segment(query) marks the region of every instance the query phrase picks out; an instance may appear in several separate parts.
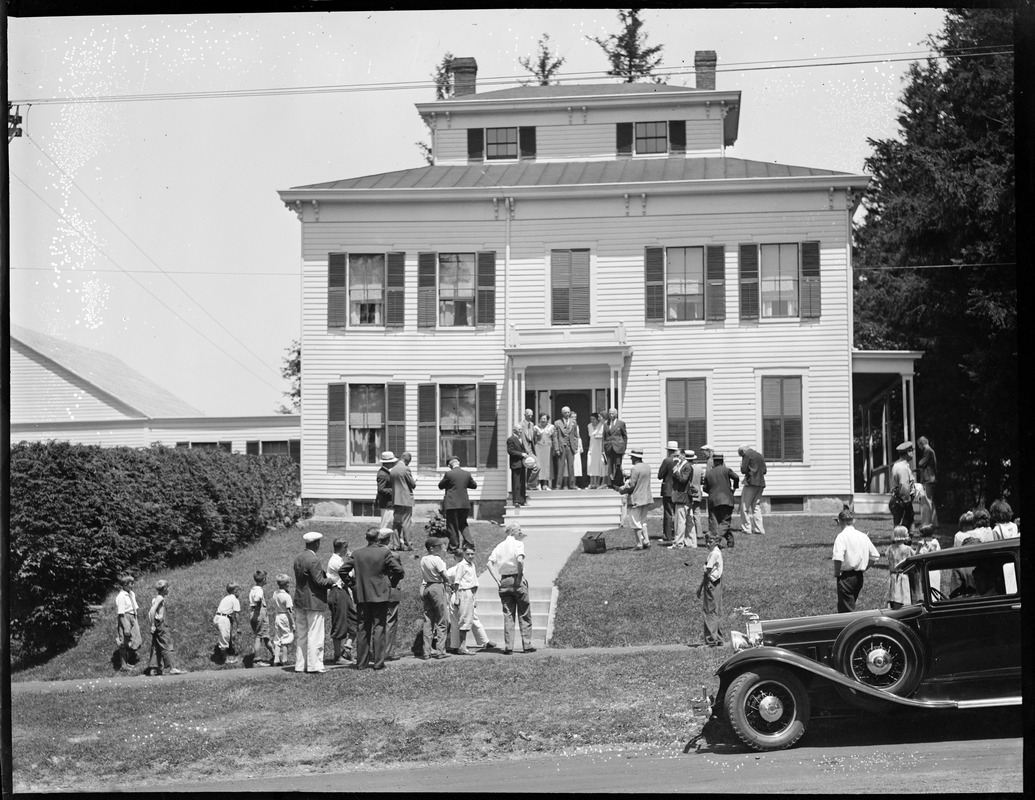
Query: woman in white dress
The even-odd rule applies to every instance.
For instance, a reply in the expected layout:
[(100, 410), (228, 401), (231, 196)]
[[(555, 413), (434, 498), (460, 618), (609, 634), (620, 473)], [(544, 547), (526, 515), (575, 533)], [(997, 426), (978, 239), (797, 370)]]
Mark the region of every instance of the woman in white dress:
[(548, 415), (542, 414), (539, 420), (539, 424), (534, 427), (535, 443), (535, 454), (539, 469), (539, 485), (541, 489), (549, 490), (553, 475), (552, 464), (552, 452), (555, 427), (550, 423)]
[(588, 426), (589, 446), (587, 461), (587, 473), (590, 479), (590, 489), (601, 488), (607, 471), (604, 460), (603, 445), (603, 437), (604, 423), (599, 414), (595, 412), (590, 415), (590, 421)]
[(573, 411), (571, 414), (571, 419), (574, 424), (576, 439), (576, 449), (574, 454), (573, 475), (575, 482), (575, 488), (582, 489), (583, 487), (578, 484), (578, 480), (583, 476), (582, 459), (583, 450), (580, 430), (577, 418), (577, 413)]

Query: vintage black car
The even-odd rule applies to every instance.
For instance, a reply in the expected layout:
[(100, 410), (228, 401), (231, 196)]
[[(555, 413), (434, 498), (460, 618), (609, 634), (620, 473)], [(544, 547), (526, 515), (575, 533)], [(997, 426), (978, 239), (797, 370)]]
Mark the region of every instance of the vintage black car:
[(1021, 704), (1021, 650), (1020, 539), (1016, 538), (964, 546), (908, 557), (898, 568), (909, 576), (913, 603), (897, 609), (873, 610), (762, 622), (750, 614), (746, 635), (733, 632), (734, 654), (716, 671), (721, 682), (713, 704), (713, 715), (726, 721), (743, 744), (758, 751), (790, 747), (803, 735), (812, 715), (830, 716), (862, 710), (883, 713), (903, 708), (952, 709)]

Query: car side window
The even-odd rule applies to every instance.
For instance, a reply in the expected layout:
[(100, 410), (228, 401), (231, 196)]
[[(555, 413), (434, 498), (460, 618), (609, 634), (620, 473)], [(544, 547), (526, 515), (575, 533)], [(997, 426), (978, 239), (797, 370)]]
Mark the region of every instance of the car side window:
[(992, 597), (1018, 594), (1018, 586), (1016, 564), (1009, 555), (995, 554), (973, 559), (962, 560), (950, 569), (932, 570), (928, 573), (929, 584), (932, 588), (932, 603), (940, 604), (984, 597)]

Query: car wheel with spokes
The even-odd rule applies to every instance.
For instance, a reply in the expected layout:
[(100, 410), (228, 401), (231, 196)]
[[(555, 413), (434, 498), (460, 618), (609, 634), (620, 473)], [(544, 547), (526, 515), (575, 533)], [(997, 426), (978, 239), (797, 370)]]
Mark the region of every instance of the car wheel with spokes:
[(727, 719), (736, 736), (750, 748), (761, 751), (783, 749), (791, 746), (802, 736), (808, 723), (810, 711), (809, 697), (802, 682), (793, 672), (776, 667), (763, 666), (740, 674), (731, 683), (725, 695), (725, 710)]
[(907, 696), (915, 690), (922, 676), (920, 650), (913, 634), (897, 621), (888, 620), (883, 624), (866, 626), (850, 632), (846, 631), (842, 638), (835, 644), (835, 660), (841, 672), (861, 684), (900, 696)]

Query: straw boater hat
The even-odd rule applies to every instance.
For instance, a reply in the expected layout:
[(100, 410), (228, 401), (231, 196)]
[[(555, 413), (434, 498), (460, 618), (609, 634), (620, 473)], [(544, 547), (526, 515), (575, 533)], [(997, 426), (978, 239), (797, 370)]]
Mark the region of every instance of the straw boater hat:
[(391, 451), (384, 451), (381, 455), (381, 464), (393, 463), (397, 460), (393, 452)]
[(687, 459), (695, 459), (696, 455), (695, 451), (691, 449), (687, 449), (683, 451), (683, 452)]
[(637, 458), (641, 460), (643, 459), (643, 451), (640, 449), (631, 449), (630, 452), (630, 458)]
[(679, 448), (678, 443), (674, 440), (669, 440), (666, 445), (666, 449), (670, 451), (677, 451)]
[(322, 539), (322, 533), (315, 531), (310, 531), (303, 535), (303, 541), (307, 543), (311, 543)]
[(701, 446), (702, 451), (712, 451), (715, 449), (709, 444), (705, 444)]

